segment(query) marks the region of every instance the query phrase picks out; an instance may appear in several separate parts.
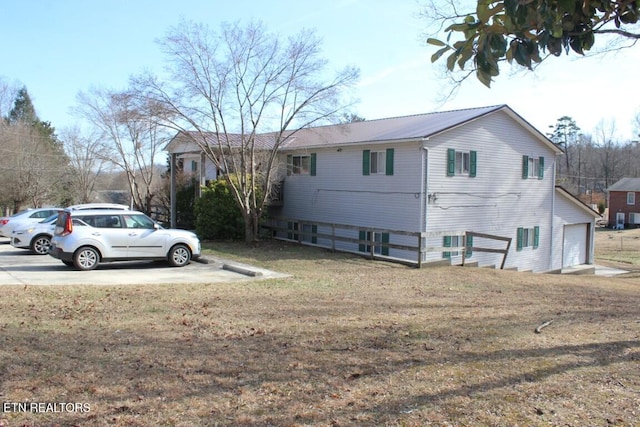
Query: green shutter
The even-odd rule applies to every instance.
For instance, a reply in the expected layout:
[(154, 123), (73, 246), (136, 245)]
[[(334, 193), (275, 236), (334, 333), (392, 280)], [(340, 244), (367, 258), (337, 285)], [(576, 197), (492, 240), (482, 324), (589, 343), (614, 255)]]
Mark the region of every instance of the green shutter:
[(465, 256), (468, 257), (472, 256), (473, 252), (472, 248), (473, 246), (473, 235), (466, 235), (466, 247)]
[(470, 151), (470, 167), (469, 176), (471, 177), (475, 177), (476, 175), (477, 161), (477, 152), (475, 151)]
[(520, 226), (517, 230), (517, 249), (518, 251), (522, 250), (523, 246), (524, 233), (524, 229), (521, 227)]
[(543, 179), (544, 177), (544, 157), (540, 157), (539, 159), (538, 178), (539, 179)]
[(447, 149), (447, 176), (454, 176), (455, 174), (455, 150), (450, 148), (451, 149)]
[[(287, 222), (287, 228), (288, 230), (293, 230), (293, 222)], [(289, 231), (287, 234), (287, 239), (292, 240), (293, 238), (293, 233), (292, 233)]]
[(394, 173), (394, 149), (392, 148), (388, 148), (390, 149), (386, 149), (386, 164), (385, 171), (386, 175), (393, 175)]
[[(452, 241), (452, 237), (450, 236), (443, 236), (443, 246), (446, 247), (451, 247)], [(443, 252), (443, 258), (450, 259), (451, 257), (451, 252)]]
[(287, 155), (287, 174), (289, 177), (292, 173), (293, 163), (293, 156), (291, 155)]
[(311, 153), (310, 156), (310, 175), (312, 176), (316, 176), (316, 172), (317, 154), (315, 153)]
[(318, 244), (318, 236), (315, 235), (318, 234), (318, 226), (314, 224), (312, 224), (311, 227), (311, 243), (315, 244), (314, 245)]
[[(359, 233), (359, 240), (362, 241), (367, 239), (367, 234), (365, 230), (360, 230)], [(364, 252), (366, 251), (366, 247), (364, 243), (359, 243), (358, 249), (360, 252)]]
[(362, 172), (363, 175), (370, 175), (370, 150), (363, 150)]
[(534, 229), (534, 236), (533, 247), (534, 249), (538, 248), (539, 244), (539, 240), (540, 228), (539, 226), (535, 226)]
[(522, 178), (527, 180), (529, 172), (528, 171), (528, 156), (524, 155), (526, 156), (523, 156), (522, 165)]
[[(382, 244), (388, 244), (390, 239), (389, 237), (389, 233), (382, 233)], [(381, 254), (387, 256), (389, 255), (389, 247), (387, 246), (382, 246), (381, 249)]]

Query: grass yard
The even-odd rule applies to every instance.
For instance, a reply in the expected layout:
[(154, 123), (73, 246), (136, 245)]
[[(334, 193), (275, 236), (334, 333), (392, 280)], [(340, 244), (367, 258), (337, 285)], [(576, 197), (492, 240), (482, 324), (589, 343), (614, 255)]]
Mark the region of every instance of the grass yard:
[[(0, 426), (592, 426), (640, 426), (640, 278), (633, 275), (617, 278), (547, 275), (458, 267), (418, 269), (278, 242), (264, 242), (250, 249), (240, 244), (215, 244), (215, 254), (291, 274), (293, 278), (218, 285), (128, 286), (3, 287), (0, 302), (0, 402), (68, 402), (86, 404), (87, 412), (51, 413), (0, 412)], [(607, 250), (603, 244), (597, 255), (616, 262), (615, 245)], [(597, 246), (610, 235), (597, 232)], [(535, 328), (552, 319), (552, 323), (536, 334)]]

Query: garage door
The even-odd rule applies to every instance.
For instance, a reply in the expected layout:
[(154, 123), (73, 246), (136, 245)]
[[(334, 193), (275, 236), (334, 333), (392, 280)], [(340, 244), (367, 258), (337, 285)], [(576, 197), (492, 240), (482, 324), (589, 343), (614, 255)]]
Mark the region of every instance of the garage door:
[(563, 268), (586, 263), (587, 258), (588, 224), (573, 224), (564, 226), (563, 264)]

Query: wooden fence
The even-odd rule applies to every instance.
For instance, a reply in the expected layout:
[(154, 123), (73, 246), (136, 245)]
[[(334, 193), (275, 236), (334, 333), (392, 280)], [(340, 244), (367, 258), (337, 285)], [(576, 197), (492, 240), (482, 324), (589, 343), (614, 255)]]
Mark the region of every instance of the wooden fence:
[[(427, 246), (423, 243), (428, 238), (448, 236), (463, 236), (462, 241), (467, 242), (466, 236), (472, 236), (481, 238), (506, 242), (506, 247), (502, 249), (473, 246), (469, 248), (475, 252), (482, 252), (502, 254), (502, 262), (500, 268), (504, 268), (512, 238), (468, 231), (462, 232), (410, 232), (401, 230), (385, 229), (312, 221), (303, 221), (294, 218), (273, 218), (262, 226), (276, 239), (288, 241), (294, 241), (303, 244), (327, 248), (336, 251), (354, 253), (362, 255), (364, 251), (355, 251), (342, 249), (336, 246), (337, 241), (362, 245), (369, 250), (365, 251), (371, 259), (378, 259), (411, 264), (421, 268), (424, 263), (424, 253), (433, 252), (462, 251), (462, 266), (466, 260), (466, 246), (449, 247), (441, 246)], [(414, 239), (415, 245), (404, 245), (374, 240), (376, 235), (386, 234), (400, 236), (408, 236)], [(389, 249), (403, 250), (416, 253), (415, 261), (382, 255), (383, 251), (387, 253)], [(337, 233), (338, 230), (353, 230), (359, 232), (365, 232), (369, 239), (362, 239), (343, 236)], [(326, 232), (320, 233), (316, 231), (318, 227), (331, 230), (330, 234)], [(319, 239), (330, 240), (330, 245), (316, 243)], [(297, 224), (297, 229), (290, 228), (290, 224)]]

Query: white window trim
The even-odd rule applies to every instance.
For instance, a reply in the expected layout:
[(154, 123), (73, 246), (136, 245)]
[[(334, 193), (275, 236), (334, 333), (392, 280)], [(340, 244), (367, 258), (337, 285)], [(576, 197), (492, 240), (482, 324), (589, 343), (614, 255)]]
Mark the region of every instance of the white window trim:
[(471, 162), (471, 156), (470, 151), (461, 151), (455, 150), (455, 175), (466, 176), (470, 176)]
[[(291, 174), (294, 175), (310, 175), (311, 169), (311, 156), (307, 154), (305, 155), (292, 155)], [(303, 169), (304, 162), (305, 158), (307, 163), (307, 169)], [(296, 167), (296, 160), (297, 158), (299, 163)]]
[[(370, 174), (380, 174), (384, 175), (386, 173), (385, 169), (386, 165), (386, 151), (370, 151), (370, 163), (369, 168)], [(375, 160), (375, 169), (374, 166), (374, 158)]]
[(528, 161), (528, 177), (531, 178), (535, 178), (539, 177), (539, 172), (540, 158), (538, 157), (529, 156)]
[(627, 192), (627, 205), (635, 205), (635, 192)]

